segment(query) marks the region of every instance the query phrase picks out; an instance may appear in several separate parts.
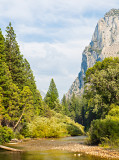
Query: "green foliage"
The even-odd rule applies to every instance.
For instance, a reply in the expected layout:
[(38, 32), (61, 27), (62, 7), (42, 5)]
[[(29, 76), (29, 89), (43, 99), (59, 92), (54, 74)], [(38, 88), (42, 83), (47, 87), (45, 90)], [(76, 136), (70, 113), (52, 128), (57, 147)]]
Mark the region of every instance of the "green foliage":
[(113, 145), (115, 141), (118, 140), (119, 134), (119, 118), (114, 116), (107, 116), (106, 119), (94, 120), (91, 124), (91, 128), (90, 126), (89, 133), (90, 143), (92, 144), (96, 144), (103, 143), (107, 142), (108, 139), (108, 145), (109, 143), (112, 144), (113, 142)]
[(5, 40), (2, 34), (1, 28), (0, 30), (0, 59), (5, 62), (6, 58), (5, 49)]
[(68, 107), (68, 102), (65, 95), (64, 95), (61, 102), (62, 106), (62, 110), (63, 114), (67, 115), (68, 117), (70, 113)]
[(39, 138), (46, 137), (61, 137), (73, 135), (82, 135), (84, 133), (83, 128), (84, 127), (78, 124), (77, 124), (68, 117), (63, 115), (59, 113), (52, 112), (52, 116), (51, 118), (41, 117), (37, 117), (22, 130), (22, 135), (23, 133), (25, 137), (31, 137), (36, 138), (41, 137)]
[(54, 107), (55, 105), (54, 111), (56, 111), (58, 113), (62, 113), (63, 111), (63, 107), (60, 103), (58, 99), (55, 101), (54, 102)]
[(0, 124), (3, 126), (7, 126), (11, 127), (15, 129), (18, 125), (25, 121), (29, 122), (35, 114), (39, 115), (44, 113), (46, 111), (45, 106), (42, 101), (42, 96), (41, 98), (40, 92), (37, 91), (35, 82), (32, 71), (29, 64), (27, 60), (22, 57), (24, 56), (20, 54), (20, 52), (18, 44), (16, 40), (16, 36), (14, 32), (14, 30), (11, 24), (10, 22), (9, 25), (6, 30), (6, 37), (4, 38), (0, 29)]
[(20, 99), (20, 91), (17, 86), (13, 83), (11, 83), (10, 87), (10, 91), (11, 93), (9, 99), (10, 97), (9, 101), (9, 105), (7, 109), (6, 109), (8, 116), (6, 117), (9, 117), (9, 120), (7, 120), (8, 125), (12, 127), (14, 127), (14, 126), (18, 120), (18, 118), (20, 115), (21, 100)]
[[(87, 100), (87, 103), (84, 108), (85, 113), (86, 113), (85, 118), (86, 124), (84, 125), (88, 128), (89, 126), (89, 142), (92, 144), (98, 144), (100, 143), (104, 145), (113, 146), (118, 145), (119, 139), (119, 88), (119, 58), (106, 58), (101, 62), (97, 62), (93, 67), (88, 69), (86, 73), (85, 82), (84, 96)], [(90, 125), (91, 122), (91, 127)]]
[(2, 90), (3, 98), (3, 105), (7, 108), (8, 107), (9, 97), (11, 93), (10, 90), (10, 86), (12, 82), (12, 80), (10, 72), (7, 65), (6, 64), (6, 63), (1, 60), (0, 61), (0, 87), (1, 87), (3, 91)]
[(67, 127), (66, 127), (68, 131), (68, 134), (71, 136), (79, 136), (83, 134), (84, 134), (83, 127), (84, 126), (82, 126), (77, 123), (74, 123), (72, 120), (72, 123), (67, 124)]
[(86, 118), (88, 122), (87, 126), (90, 126), (91, 121), (94, 119), (98, 119), (103, 118), (107, 115), (111, 108), (111, 104), (119, 105), (119, 58), (106, 58), (101, 62), (97, 62), (93, 67), (88, 69), (86, 73), (85, 82), (86, 86), (85, 84), (84, 96), (87, 100), (88, 102), (86, 107), (85, 105)]
[(2, 144), (6, 142), (8, 142), (12, 139), (14, 134), (13, 133), (12, 129), (5, 126), (5, 127), (0, 126), (0, 144)]
[(84, 124), (84, 113), (85, 115), (84, 110), (84, 106), (86, 102), (85, 98), (76, 96), (75, 95), (74, 93), (71, 98), (71, 99), (66, 100), (66, 99), (65, 95), (62, 100), (63, 109), (63, 113), (68, 116), (76, 122), (81, 123), (79, 124)]
[(2, 88), (0, 86), (0, 126), (1, 124), (5, 110), (2, 104), (3, 98), (2, 92)]
[(24, 75), (25, 73), (24, 77), (25, 81), (23, 85), (26, 86), (28, 86), (32, 93), (34, 98), (34, 103), (38, 103), (36, 102), (37, 100), (37, 98), (41, 98), (40, 96), (40, 92), (38, 97), (37, 96), (37, 90), (34, 78), (33, 73), (30, 67), (30, 65), (26, 59), (24, 59), (23, 63), (24, 61)]
[(55, 107), (55, 102), (58, 98), (59, 97), (57, 89), (55, 83), (53, 79), (51, 79), (50, 85), (48, 91), (44, 100), (48, 106), (52, 109), (56, 108)]
[(23, 61), (23, 57), (20, 53), (19, 47), (17, 42), (16, 39), (16, 33), (15, 35), (14, 30), (11, 24), (10, 22), (8, 27), (7, 25), (6, 31), (7, 33), (5, 43), (5, 48), (6, 58), (6, 62), (9, 68), (9, 70), (11, 74), (13, 82), (21, 89), (24, 87), (22, 86), (25, 82), (24, 75), (25, 75), (23, 67), (24, 67)]
[(63, 100), (61, 105), (58, 98), (59, 97), (57, 89), (53, 79), (52, 79), (47, 93), (45, 98), (45, 102), (43, 101), (39, 91), (37, 90), (34, 78), (33, 73), (27, 60), (22, 57), (24, 56), (20, 54), (19, 46), (16, 40), (16, 35), (12, 26), (10, 22), (6, 30), (6, 37), (4, 38), (0, 29), (0, 143), (8, 142), (12, 137), (12, 133), (11, 127), (17, 135), (15, 136), (19, 138), (23, 136), (18, 132), (20, 131), (26, 137), (30, 136), (31, 137), (60, 137), (70, 135), (79, 135), (84, 134), (83, 127), (64, 115), (65, 113), (74, 119), (75, 121), (79, 121), (79, 115), (81, 114), (81, 110), (79, 106), (79, 101), (74, 95), (72, 98), (70, 103), (66, 101), (66, 96)]
[(110, 107), (111, 109), (108, 114), (108, 115), (112, 116), (119, 117), (119, 106), (112, 104)]
[(34, 114), (33, 102), (33, 98), (32, 93), (28, 86), (25, 86), (21, 92), (21, 102), (22, 106), (21, 104), (22, 107), (21, 107), (24, 118), (24, 120), (30, 122), (30, 121)]

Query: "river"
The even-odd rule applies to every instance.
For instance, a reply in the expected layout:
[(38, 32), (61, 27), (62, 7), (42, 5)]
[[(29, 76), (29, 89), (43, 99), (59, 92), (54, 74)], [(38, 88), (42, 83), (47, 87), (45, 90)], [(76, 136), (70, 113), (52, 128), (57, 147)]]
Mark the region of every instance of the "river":
[(6, 145), (8, 146), (21, 149), (25, 151), (23, 152), (15, 152), (0, 150), (0, 160), (104, 160), (104, 157), (103, 159), (96, 157), (88, 155), (78, 152), (75, 153), (75, 152), (59, 150), (57, 150), (57, 147), (62, 146), (62, 147), (67, 145), (67, 146), (71, 144), (80, 144), (84, 142), (85, 138), (84, 136), (79, 136), (77, 137), (71, 137), (55, 139), (50, 139), (34, 140), (36, 139), (26, 141), (18, 144), (10, 144)]

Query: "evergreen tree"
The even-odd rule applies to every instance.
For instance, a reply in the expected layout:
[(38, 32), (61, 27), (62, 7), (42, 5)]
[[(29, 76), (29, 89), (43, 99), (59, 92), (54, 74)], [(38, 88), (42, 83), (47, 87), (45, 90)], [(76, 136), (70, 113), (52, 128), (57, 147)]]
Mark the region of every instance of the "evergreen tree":
[(45, 99), (44, 99), (47, 105), (52, 109), (56, 108), (55, 107), (55, 103), (54, 103), (58, 98), (59, 97), (57, 89), (55, 83), (53, 79), (51, 79), (50, 85), (47, 93)]
[(3, 119), (2, 120), (2, 124), (8, 126), (13, 126), (15, 122), (16, 121), (19, 114), (19, 108), (20, 104), (19, 95), (19, 90), (17, 86), (13, 83), (11, 75), (9, 70), (8, 67), (4, 61), (3, 63), (1, 59), (0, 61), (0, 85), (2, 92), (1, 91), (2, 98), (1, 103), (3, 107), (2, 107), (4, 112), (2, 114)]
[(1, 87), (0, 88), (0, 125), (1, 127), (1, 123), (3, 119), (4, 111), (5, 111), (2, 103), (3, 97), (2, 93), (3, 91)]
[(34, 107), (36, 116), (37, 115), (43, 115), (44, 113), (44, 107), (42, 98), (40, 93), (39, 90), (36, 90), (35, 97), (35, 102)]
[(17, 121), (18, 121), (18, 116), (19, 118), (21, 109), (19, 108), (21, 108), (20, 91), (17, 86), (13, 83), (11, 83), (10, 88), (10, 93), (11, 91), (9, 102), (9, 107), (7, 108), (7, 112), (9, 116), (9, 121), (10, 119), (9, 125), (10, 127), (14, 127)]
[(37, 89), (34, 78), (33, 73), (30, 67), (30, 65), (26, 59), (24, 59), (24, 65), (25, 79), (26, 79), (24, 85), (24, 86), (28, 86), (32, 93), (33, 97), (33, 101), (34, 107), (36, 114), (40, 115), (39, 114), (43, 111), (40, 111), (40, 109), (43, 110), (42, 102), (42, 98), (39, 91)]
[(33, 95), (31, 91), (28, 86), (25, 86), (21, 92), (21, 97), (22, 109), (22, 113), (24, 113), (24, 117), (25, 121), (29, 122), (33, 116), (34, 114), (33, 99)]
[(68, 108), (68, 116), (72, 118), (70, 119), (72, 119), (76, 122), (81, 123), (79, 124), (83, 124), (83, 117), (84, 115), (83, 106), (84, 108), (83, 104), (85, 104), (85, 99), (84, 99), (81, 97), (75, 96), (74, 92), (71, 98), (72, 99), (67, 100)]
[(70, 113), (68, 109), (68, 102), (65, 95), (64, 95), (62, 99), (63, 112), (65, 115), (69, 116)]
[[(6, 101), (5, 98), (3, 99), (3, 93), (6, 94), (7, 94), (7, 87), (8, 85), (7, 86), (4, 84), (7, 84), (7, 80), (9, 80), (9, 76), (6, 75), (5, 72), (6, 74), (6, 70), (5, 68), (7, 67), (5, 63), (6, 59), (4, 58), (6, 58), (5, 51), (5, 40), (2, 34), (1, 28), (0, 31), (0, 126), (3, 120), (3, 115), (5, 114), (5, 110), (3, 105), (3, 101), (4, 99), (4, 103)], [(4, 87), (4, 91), (3, 89)]]
[(74, 93), (73, 94), (71, 98), (69, 106), (70, 116), (74, 121), (76, 116), (76, 115), (75, 111), (76, 113), (76, 97)]
[(55, 103), (54, 101), (55, 108), (54, 109), (57, 113), (61, 113), (62, 115), (63, 111), (63, 106), (60, 104), (59, 99), (56, 99)]
[(24, 123), (25, 122), (30, 122), (32, 117), (33, 117), (34, 113), (33, 100), (32, 92), (30, 90), (28, 86), (25, 86), (21, 92), (20, 95), (21, 99), (20, 100), (21, 102), (20, 115), (18, 118), (18, 120), (16, 124), (14, 126), (14, 130), (15, 130), (21, 121), (22, 119)]
[(2, 88), (3, 92), (3, 106), (7, 109), (9, 105), (9, 101), (11, 93), (10, 90), (10, 86), (12, 83), (12, 78), (8, 67), (5, 62), (3, 62), (0, 58), (0, 87)]
[(24, 86), (28, 86), (30, 89), (33, 95), (34, 99), (34, 104), (36, 100), (36, 94), (37, 90), (34, 78), (32, 70), (31, 70), (29, 62), (25, 59), (24, 60), (24, 66), (25, 80)]
[(9, 25), (6, 30), (7, 33), (6, 38), (5, 45), (6, 57), (6, 61), (14, 83), (21, 89), (23, 88), (23, 85), (25, 82), (23, 66), (24, 68), (23, 57), (20, 53), (19, 47), (17, 42), (16, 39), (16, 33), (15, 35), (12, 25), (11, 27), (11, 23), (9, 23)]
[(6, 60), (5, 47), (5, 40), (2, 34), (1, 28), (0, 30), (0, 59), (5, 62)]

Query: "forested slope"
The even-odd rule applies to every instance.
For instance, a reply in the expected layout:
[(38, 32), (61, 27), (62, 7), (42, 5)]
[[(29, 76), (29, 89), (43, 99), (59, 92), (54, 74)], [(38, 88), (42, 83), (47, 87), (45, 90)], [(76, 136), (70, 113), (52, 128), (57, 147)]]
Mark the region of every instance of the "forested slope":
[[(77, 124), (69, 118), (65, 116), (62, 122), (61, 118), (64, 113), (64, 108), (60, 103), (58, 97), (58, 92), (55, 84), (53, 78), (48, 91), (45, 98), (45, 101), (43, 101), (39, 91), (37, 89), (34, 78), (33, 73), (27, 60), (23, 56), (20, 52), (19, 46), (16, 40), (16, 36), (12, 26), (10, 22), (9, 25), (6, 29), (6, 35), (4, 38), (0, 29), (0, 143), (4, 143), (14, 137), (19, 138), (28, 137), (57, 137), (71, 135), (78, 135), (83, 134), (83, 128), (81, 125)], [(36, 122), (39, 127), (42, 122), (42, 127), (35, 128), (34, 133), (38, 132), (43, 134), (35, 134), (35, 136), (31, 133), (31, 128), (32, 130)], [(55, 128), (50, 127), (50, 132), (46, 136), (45, 131), (49, 126), (49, 121), (51, 121), (50, 124)], [(58, 131), (60, 127), (60, 132), (58, 132)], [(65, 133), (61, 135), (60, 133)], [(68, 129), (71, 128), (71, 131)], [(57, 114), (58, 111), (58, 116)]]

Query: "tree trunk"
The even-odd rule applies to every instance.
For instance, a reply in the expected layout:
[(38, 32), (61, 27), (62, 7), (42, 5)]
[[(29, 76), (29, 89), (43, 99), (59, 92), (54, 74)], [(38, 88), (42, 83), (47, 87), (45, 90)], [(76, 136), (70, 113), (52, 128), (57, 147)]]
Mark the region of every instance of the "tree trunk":
[(10, 151), (16, 151), (18, 152), (23, 151), (18, 149), (8, 147), (1, 145), (0, 144), (0, 148)]
[(23, 110), (23, 111), (19, 119), (13, 129), (14, 129), (14, 132), (20, 122), (23, 116), (25, 110), (25, 106)]

